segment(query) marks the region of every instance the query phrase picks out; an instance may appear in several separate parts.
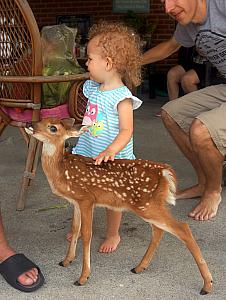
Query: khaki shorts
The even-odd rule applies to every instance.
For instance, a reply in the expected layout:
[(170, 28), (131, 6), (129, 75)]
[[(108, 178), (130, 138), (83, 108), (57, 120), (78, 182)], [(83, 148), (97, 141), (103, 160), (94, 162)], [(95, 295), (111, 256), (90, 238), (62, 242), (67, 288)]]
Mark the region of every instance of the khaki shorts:
[(183, 130), (188, 134), (192, 121), (196, 118), (200, 120), (207, 128), (216, 146), (222, 155), (226, 155), (226, 84), (219, 84), (221, 85), (210, 86), (206, 88), (190, 93), (182, 97), (175, 100), (169, 102), (161, 108), (166, 111)]

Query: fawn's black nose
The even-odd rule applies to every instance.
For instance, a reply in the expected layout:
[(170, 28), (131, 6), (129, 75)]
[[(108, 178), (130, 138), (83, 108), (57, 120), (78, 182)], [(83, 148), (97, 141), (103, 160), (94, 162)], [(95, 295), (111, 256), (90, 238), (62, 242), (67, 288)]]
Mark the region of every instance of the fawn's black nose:
[(28, 121), (30, 122), (26, 122), (26, 126), (24, 127), (28, 128), (32, 127), (33, 129), (33, 126), (32, 121)]
[(29, 128), (33, 128), (34, 129), (35, 128), (35, 124), (37, 124), (37, 122), (36, 122), (28, 121), (30, 122), (26, 122), (26, 126), (24, 127)]

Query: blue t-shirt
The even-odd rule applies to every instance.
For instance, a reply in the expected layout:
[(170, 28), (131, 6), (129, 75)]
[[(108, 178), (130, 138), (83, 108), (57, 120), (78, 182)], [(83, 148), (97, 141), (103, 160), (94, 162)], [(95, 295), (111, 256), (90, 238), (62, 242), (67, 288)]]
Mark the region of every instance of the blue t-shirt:
[[(100, 84), (88, 79), (83, 86), (83, 93), (88, 99), (87, 107), (84, 116), (82, 124), (85, 125), (90, 125), (89, 130), (80, 136), (77, 144), (72, 151), (73, 154), (79, 154), (88, 157), (94, 157), (107, 148), (113, 141), (119, 133), (119, 118), (117, 108), (118, 103), (127, 98), (131, 99), (133, 103), (133, 109), (137, 109), (143, 102), (132, 94), (129, 89), (125, 86), (120, 87), (113, 90), (105, 91), (99, 90)], [(135, 157), (133, 153), (133, 138), (129, 142), (114, 158), (134, 159)]]

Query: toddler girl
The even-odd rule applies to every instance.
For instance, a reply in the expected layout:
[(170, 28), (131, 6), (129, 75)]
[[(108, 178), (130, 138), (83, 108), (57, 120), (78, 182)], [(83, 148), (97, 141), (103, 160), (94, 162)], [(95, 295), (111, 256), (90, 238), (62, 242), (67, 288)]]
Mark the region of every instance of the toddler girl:
[[(96, 165), (106, 162), (115, 158), (124, 159), (134, 159), (132, 133), (133, 135), (133, 109), (138, 108), (143, 102), (133, 95), (129, 90), (141, 84), (141, 55), (139, 47), (140, 43), (138, 37), (132, 30), (121, 24), (102, 22), (93, 26), (89, 32), (89, 42), (87, 48), (87, 53), (88, 59), (86, 63), (91, 79), (86, 81), (83, 87), (83, 93), (88, 99), (87, 106), (82, 125), (90, 125), (89, 130), (80, 137), (77, 144), (73, 149), (72, 153), (94, 158)], [(99, 251), (107, 253), (115, 251), (120, 241), (119, 228), (122, 214), (120, 212), (107, 209), (107, 229), (105, 241), (100, 246)]]

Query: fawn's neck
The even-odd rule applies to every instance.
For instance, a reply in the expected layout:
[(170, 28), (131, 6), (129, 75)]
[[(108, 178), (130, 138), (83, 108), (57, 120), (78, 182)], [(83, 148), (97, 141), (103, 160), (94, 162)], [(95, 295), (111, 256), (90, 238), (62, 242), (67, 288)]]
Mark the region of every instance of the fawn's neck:
[(45, 143), (43, 144), (42, 155), (42, 163), (43, 169), (47, 177), (51, 176), (52, 172), (54, 172), (55, 176), (59, 173), (60, 169), (60, 165), (62, 164), (64, 151), (64, 144), (55, 146), (55, 145), (49, 143)]
[(78, 184), (78, 180), (75, 178), (74, 173), (69, 175), (69, 170), (72, 166), (72, 156), (73, 158), (73, 163), (77, 165), (83, 164), (77, 160), (75, 155), (64, 156), (64, 144), (55, 146), (51, 144), (44, 143), (42, 154), (42, 166), (53, 193), (59, 196), (64, 198), (73, 203), (75, 200), (75, 194), (76, 196), (77, 202), (80, 198), (84, 198), (84, 194), (87, 193), (82, 186)]

